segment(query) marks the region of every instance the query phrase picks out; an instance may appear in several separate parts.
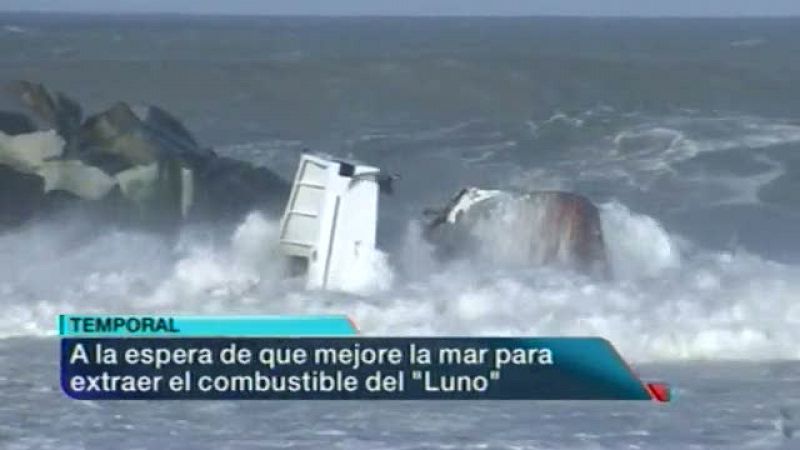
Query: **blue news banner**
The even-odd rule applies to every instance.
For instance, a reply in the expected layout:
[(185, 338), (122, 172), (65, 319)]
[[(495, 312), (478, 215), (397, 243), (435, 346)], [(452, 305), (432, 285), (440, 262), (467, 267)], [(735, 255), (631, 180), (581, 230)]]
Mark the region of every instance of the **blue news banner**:
[(608, 341), (600, 338), (422, 337), (360, 337), (346, 317), (225, 317), (61, 316), (58, 324), (61, 341), (61, 387), (68, 396), (81, 400), (145, 399), (159, 400), (198, 399), (321, 399), (330, 400), (383, 399), (387, 400), (432, 399), (646, 400), (669, 401), (669, 389), (665, 384), (641, 382)]

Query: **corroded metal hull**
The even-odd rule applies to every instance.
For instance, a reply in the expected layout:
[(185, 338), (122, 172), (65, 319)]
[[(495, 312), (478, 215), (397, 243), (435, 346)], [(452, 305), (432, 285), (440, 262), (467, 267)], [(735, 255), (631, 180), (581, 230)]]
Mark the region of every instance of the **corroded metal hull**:
[(522, 266), (537, 266), (548, 265), (564, 267), (597, 276), (606, 277), (610, 274), (598, 208), (585, 197), (573, 193), (558, 191), (543, 191), (524, 193), (468, 188), (460, 191), (444, 208), (427, 212), (430, 218), (425, 237), (435, 245), (440, 258), (478, 257), (492, 264)]

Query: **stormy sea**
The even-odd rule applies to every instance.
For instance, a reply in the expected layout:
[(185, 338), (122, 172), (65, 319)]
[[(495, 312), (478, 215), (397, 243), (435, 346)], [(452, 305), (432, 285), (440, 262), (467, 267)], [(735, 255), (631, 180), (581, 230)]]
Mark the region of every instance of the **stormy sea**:
[[(100, 110), (119, 100), (161, 106), (179, 116), (198, 139), (221, 154), (263, 165), (290, 180), (304, 148), (358, 159), (400, 175), (393, 195), (380, 198), (379, 254), (350, 273), (357, 294), (306, 292), (297, 280), (281, 278), (276, 264), (278, 216), (256, 211), (224, 230), (211, 224), (186, 226), (177, 239), (101, 226), (79, 216), (32, 223), (0, 234), (0, 443), (1, 449), (295, 449), (799, 449), (800, 441), (800, 19), (367, 18), (290, 18), (1, 14), (0, 19), (0, 81), (30, 79), (81, 98), (87, 110)], [(644, 379), (672, 384), (673, 403), (625, 402), (98, 402), (69, 400), (58, 387), (57, 313), (303, 314), (346, 313), (366, 335), (605, 336)], [(552, 268), (522, 268), (503, 264), (502, 250), (489, 265), (479, 259), (440, 263), (422, 236), (425, 207), (441, 205), (463, 186), (517, 190), (566, 190), (583, 194), (598, 205), (613, 277), (606, 281)], [(487, 245), (516, 238), (499, 232), (486, 231)]]

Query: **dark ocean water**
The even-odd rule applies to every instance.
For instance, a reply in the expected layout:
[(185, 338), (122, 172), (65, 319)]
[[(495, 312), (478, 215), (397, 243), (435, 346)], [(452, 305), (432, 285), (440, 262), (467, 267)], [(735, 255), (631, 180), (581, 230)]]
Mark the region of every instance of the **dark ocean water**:
[[(160, 105), (181, 117), (201, 141), (226, 154), (265, 165), (289, 179), (303, 148), (359, 158), (402, 175), (395, 196), (382, 198), (380, 236), (384, 252), (373, 267), (353, 269), (366, 288), (363, 296), (309, 293), (278, 279), (273, 261), (276, 217), (252, 215), (224, 242), (210, 240), (196, 230), (186, 230), (177, 247), (151, 235), (111, 230), (86, 234), (93, 226), (84, 222), (40, 223), (0, 236), (0, 300), (5, 308), (0, 331), (0, 448), (331, 448), (472, 448), (800, 448), (794, 429), (800, 408), (800, 108), (800, 19), (735, 19), (235, 18), (160, 16), (77, 16), (0, 14), (0, 81), (31, 79), (71, 94), (93, 112), (120, 100)], [(82, 403), (68, 401), (58, 390), (53, 338), (54, 315), (73, 312), (290, 313), (343, 312), (352, 315), (366, 334), (439, 334), (604, 335), (646, 375), (673, 382), (678, 394), (674, 405), (531, 403)], [(422, 208), (446, 201), (458, 188), (472, 186), (528, 190), (559, 188), (583, 193), (599, 205), (616, 280), (599, 282), (552, 270), (478, 269), (461, 264), (438, 266), (418, 234)]]

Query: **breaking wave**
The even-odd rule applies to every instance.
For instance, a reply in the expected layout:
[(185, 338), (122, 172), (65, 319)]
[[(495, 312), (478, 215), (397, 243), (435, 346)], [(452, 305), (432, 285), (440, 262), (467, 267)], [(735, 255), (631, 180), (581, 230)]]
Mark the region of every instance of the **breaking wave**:
[(800, 357), (796, 343), (800, 340), (800, 268), (778, 264), (741, 251), (709, 252), (668, 233), (654, 218), (634, 213), (618, 202), (601, 205), (602, 221), (616, 280), (600, 281), (553, 269), (496, 270), (468, 260), (439, 264), (421, 235), (420, 223), (410, 222), (400, 249), (390, 256), (378, 252), (351, 271), (353, 287), (360, 290), (360, 295), (304, 291), (301, 279), (286, 279), (277, 251), (277, 223), (256, 213), (249, 215), (228, 238), (220, 242), (204, 230), (186, 229), (176, 244), (148, 234), (119, 231), (91, 234), (91, 224), (79, 221), (38, 224), (0, 237), (2, 271), (0, 290), (6, 306), (0, 322), (0, 336), (51, 335), (58, 313), (298, 314), (343, 313), (350, 315), (365, 334), (398, 335), (452, 334), (467, 335), (602, 335), (613, 341), (627, 357), (640, 361), (687, 359), (759, 359)]
[[(717, 117), (692, 113), (658, 118), (622, 114), (605, 106), (575, 114), (557, 113), (542, 121), (526, 121), (523, 136), (499, 132), (487, 121), (469, 120), (415, 132), (376, 129), (353, 138), (343, 150), (357, 157), (365, 153), (404, 168), (411, 194), (399, 193), (407, 205), (415, 206), (458, 181), (474, 180), (503, 187), (576, 190), (612, 200), (599, 205), (605, 242), (614, 280), (604, 281), (553, 268), (518, 269), (512, 260), (519, 257), (501, 217), (480, 224), (481, 252), (468, 260), (438, 262), (417, 221), (399, 222), (400, 238), (385, 252), (370, 253), (349, 270), (348, 288), (356, 294), (305, 291), (301, 279), (288, 278), (277, 247), (277, 221), (253, 212), (228, 235), (200, 227), (186, 227), (177, 241), (131, 230), (102, 230), (80, 218), (36, 223), (0, 236), (0, 296), (4, 307), (0, 322), (0, 337), (49, 335), (55, 331), (55, 315), (62, 313), (292, 314), (343, 313), (350, 315), (364, 333), (378, 335), (602, 335), (613, 341), (626, 356), (636, 360), (800, 358), (800, 265), (778, 262), (737, 247), (711, 250), (708, 243), (678, 235), (642, 209), (665, 219), (672, 212), (671, 228), (718, 205), (748, 206), (747, 217), (776, 217), (761, 198), (762, 189), (776, 185), (787, 198), (794, 191), (787, 176), (795, 169), (791, 151), (800, 143), (800, 124), (748, 116)], [(223, 153), (290, 173), (303, 146), (302, 140), (286, 139), (244, 144), (223, 149)], [(15, 158), (30, 158), (40, 143), (53, 135), (41, 132), (34, 141), (13, 141), (20, 149)], [(707, 227), (722, 235), (729, 216), (722, 216)], [(513, 230), (535, 240), (537, 227)], [(535, 221), (537, 210), (525, 217)], [(559, 151), (538, 151), (548, 146)]]

